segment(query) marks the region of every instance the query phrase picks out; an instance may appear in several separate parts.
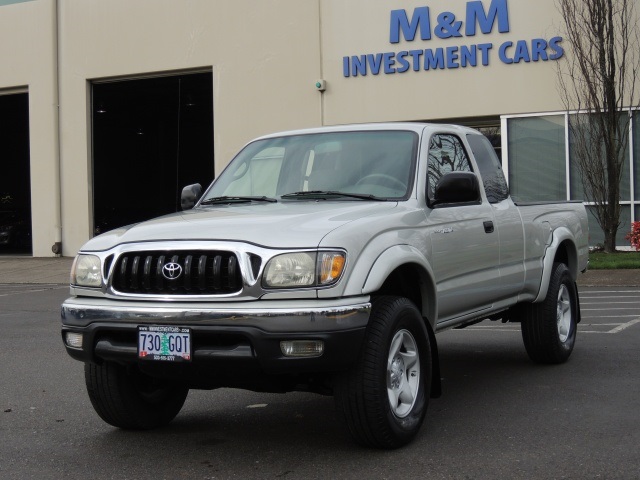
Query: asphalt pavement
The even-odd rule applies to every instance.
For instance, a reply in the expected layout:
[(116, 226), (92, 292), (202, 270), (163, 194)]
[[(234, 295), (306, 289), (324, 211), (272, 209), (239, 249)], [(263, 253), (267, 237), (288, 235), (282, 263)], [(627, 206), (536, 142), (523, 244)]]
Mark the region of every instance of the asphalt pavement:
[[(60, 333), (59, 305), (69, 293), (66, 284), (5, 284), (0, 284), (0, 472), (1, 480), (48, 479), (245, 479), (434, 479), (471, 480), (640, 479), (640, 383), (637, 376), (640, 369), (640, 287), (580, 287), (583, 320), (579, 327), (576, 348), (567, 364), (550, 366), (533, 364), (526, 355), (518, 325), (487, 321), (467, 329), (446, 331), (438, 335), (444, 395), (431, 401), (424, 426), (413, 443), (395, 451), (364, 449), (353, 443), (336, 419), (332, 398), (305, 393), (269, 394), (231, 389), (190, 392), (183, 410), (168, 427), (150, 431), (122, 431), (105, 424), (94, 411), (86, 393), (82, 364), (70, 358), (63, 349)], [(27, 261), (37, 271), (36, 278), (44, 276), (44, 266)]]
[(425, 478), (466, 479), (640, 479), (640, 462), (637, 447), (640, 443), (640, 356), (636, 353), (640, 338), (640, 270), (589, 271), (579, 279), (582, 316), (576, 348), (568, 364), (556, 366), (534, 365), (526, 356), (518, 325), (487, 321), (463, 330), (451, 330), (438, 335), (443, 384), (443, 397), (431, 401), (425, 424), (414, 443), (395, 451), (367, 450), (354, 444), (336, 420), (332, 398), (303, 393), (269, 394), (230, 389), (191, 391), (182, 412), (167, 428), (146, 432), (121, 431), (104, 423), (95, 413), (86, 393), (82, 364), (67, 356), (60, 337), (59, 306), (67, 296), (72, 258), (0, 257), (0, 479), (163, 479), (186, 478), (300, 479)]

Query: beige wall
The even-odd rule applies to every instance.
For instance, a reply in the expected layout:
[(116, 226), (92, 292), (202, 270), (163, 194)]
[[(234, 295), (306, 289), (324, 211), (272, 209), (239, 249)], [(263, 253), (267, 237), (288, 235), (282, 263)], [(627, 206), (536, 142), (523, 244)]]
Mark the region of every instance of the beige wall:
[(286, 129), (320, 125), (320, 96), (313, 85), (320, 74), (318, 5), (316, 1), (284, 0), (267, 2), (248, 0), (221, 1), (129, 0), (67, 0), (60, 3), (61, 74), (62, 182), (63, 242), (65, 255), (73, 255), (90, 235), (91, 193), (86, 187), (90, 182), (90, 126), (88, 120), (89, 80), (120, 76), (129, 77), (167, 71), (209, 68), (213, 71), (215, 168), (218, 173), (241, 146), (256, 135)]
[[(431, 0), (271, 0), (267, 1), (245, 0), (40, 0), (0, 7), (0, 94), (20, 86), (29, 90), (34, 256), (52, 255), (51, 244), (62, 239), (64, 256), (72, 256), (90, 236), (92, 210), (90, 93), (92, 81), (207, 69), (213, 73), (215, 171), (219, 172), (245, 142), (258, 135), (291, 128), (370, 121), (416, 120), (490, 116), (561, 110), (553, 61), (506, 65), (498, 59), (498, 46), (506, 41), (548, 39), (562, 34), (554, 0), (508, 0), (510, 32), (456, 38), (389, 42), (390, 11), (401, 7), (411, 15), (415, 7), (431, 7), (432, 28), (437, 25), (437, 16), (447, 10), (464, 22), (466, 0), (435, 2)], [(343, 56), (477, 44), (493, 43), (488, 66), (344, 78), (342, 68)], [(327, 80), (327, 92), (319, 93), (313, 85), (319, 77)], [(60, 121), (57, 125), (58, 79), (59, 86)], [(58, 211), (62, 212), (61, 237)], [(60, 195), (56, 179), (61, 178)], [(58, 140), (61, 154), (58, 167)]]
[[(415, 7), (430, 6), (432, 30), (437, 24), (437, 16), (446, 11), (454, 13), (457, 20), (465, 20), (467, 0), (450, 0), (446, 2), (415, 0), (392, 2), (384, 0), (350, 1), (336, 0), (322, 0), (323, 71), (329, 85), (325, 95), (325, 119), (328, 124), (337, 124), (370, 121), (439, 119), (547, 111), (561, 109), (555, 85), (555, 61), (535, 62), (506, 65), (498, 59), (498, 48), (504, 42), (542, 38), (549, 39), (559, 34), (561, 22), (557, 15), (554, 0), (523, 1), (508, 0), (510, 33), (498, 33), (496, 27), (493, 33), (484, 36), (481, 32), (471, 37), (441, 39), (432, 34), (432, 40), (424, 41), (417, 35), (415, 41), (392, 44), (389, 40), (391, 9), (405, 9), (411, 18)], [(452, 69), (372, 75), (344, 78), (342, 71), (342, 56), (353, 55), (478, 44), (491, 42), (494, 46), (489, 52), (489, 65)], [(488, 7), (490, 0), (483, 0), (484, 5)]]
[(29, 94), (30, 159), (33, 238), (33, 250), (35, 256), (52, 256), (51, 247), (60, 234), (58, 191), (57, 101), (55, 39), (55, 6), (53, 0), (40, 0), (0, 7), (0, 94), (14, 92), (16, 87), (23, 87)]

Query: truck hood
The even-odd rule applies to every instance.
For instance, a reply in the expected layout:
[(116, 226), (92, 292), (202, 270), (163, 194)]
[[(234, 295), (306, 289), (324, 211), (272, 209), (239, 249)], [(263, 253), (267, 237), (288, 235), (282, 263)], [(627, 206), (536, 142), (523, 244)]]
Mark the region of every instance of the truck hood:
[(274, 248), (313, 248), (319, 245), (323, 237), (332, 231), (346, 224), (371, 215), (380, 215), (397, 207), (397, 202), (336, 201), (323, 200), (321, 201), (289, 201), (274, 203), (239, 204), (204, 207), (168, 215), (108, 232), (92, 239), (83, 246), (82, 251), (104, 251), (120, 244), (152, 241), (201, 240), (232, 241), (246, 242)]

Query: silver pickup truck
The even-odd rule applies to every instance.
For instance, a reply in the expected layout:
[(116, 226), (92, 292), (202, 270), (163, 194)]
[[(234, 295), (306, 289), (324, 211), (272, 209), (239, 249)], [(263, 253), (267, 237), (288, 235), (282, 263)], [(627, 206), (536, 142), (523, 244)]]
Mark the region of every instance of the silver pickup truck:
[(430, 398), (440, 395), (440, 373), (435, 333), (468, 326), (486, 319), (521, 323), (523, 342), (532, 361), (557, 364), (567, 360), (574, 346), (580, 314), (576, 278), (588, 265), (588, 223), (582, 203), (520, 204), (511, 200), (499, 161), (489, 141), (475, 130), (451, 125), (390, 123), (331, 127), (281, 133), (262, 137), (248, 143), (204, 193), (199, 185), (184, 187), (181, 212), (109, 232), (89, 240), (77, 255), (71, 274), (71, 297), (62, 304), (62, 339), (69, 355), (85, 363), (86, 387), (95, 410), (105, 422), (124, 429), (149, 429), (167, 424), (179, 413), (189, 390), (231, 387), (269, 392), (310, 391), (335, 396), (338, 416), (358, 443), (381, 448), (396, 448), (409, 442), (420, 430)]

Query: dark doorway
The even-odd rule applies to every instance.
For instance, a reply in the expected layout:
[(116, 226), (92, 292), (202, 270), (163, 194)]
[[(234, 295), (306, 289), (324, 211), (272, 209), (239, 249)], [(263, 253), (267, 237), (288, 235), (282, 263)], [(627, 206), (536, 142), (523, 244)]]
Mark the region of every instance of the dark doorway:
[(30, 175), (29, 120), (28, 93), (0, 95), (0, 159), (0, 254), (32, 254), (32, 246)]
[(95, 234), (179, 210), (181, 189), (186, 185), (199, 182), (204, 187), (210, 183), (214, 175), (213, 138), (213, 93), (212, 76), (210, 72), (166, 77), (93, 84), (92, 97), (93, 137), (93, 172), (94, 230)]

